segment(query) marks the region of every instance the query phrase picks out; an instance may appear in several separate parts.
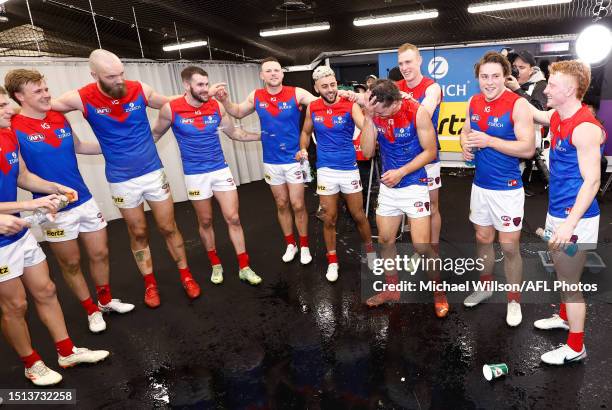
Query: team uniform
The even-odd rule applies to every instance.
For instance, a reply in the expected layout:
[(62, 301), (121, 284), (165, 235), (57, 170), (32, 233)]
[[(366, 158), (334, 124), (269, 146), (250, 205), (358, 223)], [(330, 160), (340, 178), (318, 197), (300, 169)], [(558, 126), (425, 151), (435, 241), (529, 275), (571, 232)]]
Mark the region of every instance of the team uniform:
[[(79, 232), (93, 232), (104, 228), (107, 224), (99, 208), (86, 185), (79, 171), (74, 146), (72, 130), (66, 118), (60, 112), (48, 111), (44, 119), (37, 119), (17, 114), (12, 119), (12, 128), (18, 140), (22, 156), (29, 170), (44, 179), (70, 187), (78, 192), (78, 200), (70, 204), (57, 213), (55, 222), (49, 222), (43, 225), (44, 238), (51, 242), (58, 242), (77, 239)], [(34, 199), (47, 195), (34, 192)]]
[(115, 205), (120, 208), (135, 208), (145, 201), (162, 201), (170, 197), (170, 189), (159, 157), (154, 142), (146, 112), (147, 100), (141, 85), (138, 81), (125, 81), (127, 92), (125, 96), (119, 99), (113, 99), (103, 94), (95, 82), (78, 90), (83, 106), (83, 115), (92, 128), (101, 146), (106, 164), (105, 173)]
[[(10, 235), (0, 234), (0, 283), (22, 276), (24, 268), (39, 264), (47, 258), (28, 228), (24, 228), (20, 232)], [(0, 132), (0, 202), (17, 202), (17, 179), (19, 175), (19, 146), (17, 138), (11, 130), (3, 128)], [(14, 215), (19, 218), (19, 213)]]
[[(374, 123), (378, 132), (377, 137), (380, 149), (383, 173), (389, 170), (400, 168), (410, 162), (423, 151), (416, 130), (416, 115), (419, 105), (411, 100), (402, 100), (401, 108), (395, 115), (389, 118), (374, 117)], [(418, 218), (430, 215), (430, 201), (425, 168), (421, 168), (401, 178), (398, 184), (391, 188), (381, 183), (378, 200), (377, 215), (384, 216), (397, 216), (405, 213), (411, 218)]]
[[(572, 117), (562, 120), (555, 110), (550, 121), (551, 142), (550, 162), (549, 206), (546, 221), (546, 228), (554, 232), (558, 226), (564, 222), (574, 206), (579, 191), (584, 181), (580, 173), (577, 150), (573, 144), (572, 137), (575, 128), (583, 123), (593, 123), (603, 130), (603, 126), (597, 121), (587, 107), (583, 105)], [(594, 198), (591, 204), (578, 223), (574, 231), (581, 249), (592, 249), (596, 248), (598, 237), (600, 210), (596, 199)], [(603, 156), (603, 143), (600, 149)]]
[(317, 194), (322, 195), (333, 195), (339, 192), (350, 194), (362, 191), (362, 185), (356, 162), (356, 154), (353, 142), (353, 137), (355, 126), (352, 116), (353, 102), (343, 99), (331, 105), (326, 105), (321, 97), (310, 104), (310, 113), (317, 142)]
[[(433, 190), (441, 188), (441, 166), (439, 154), (440, 146), (438, 138), (438, 122), (440, 107), (439, 103), (432, 116), (432, 122), (436, 135), (438, 150), (436, 158), (429, 164), (425, 166), (428, 178), (428, 186), (429, 190)], [(396, 84), (401, 92), (405, 92), (420, 103), (425, 99), (427, 89), (430, 85), (435, 84), (435, 81), (427, 77), (423, 77), (417, 86), (413, 88), (409, 88), (405, 80), (396, 81)], [(443, 96), (440, 90), (440, 101), (442, 101)]]
[(283, 85), (280, 93), (272, 95), (265, 88), (255, 90), (254, 99), (254, 107), (259, 117), (262, 133), (261, 138), (263, 150), (263, 158), (266, 183), (272, 185), (281, 185), (285, 183), (302, 183), (303, 179), (300, 164), (295, 161), (295, 153), (299, 150), (300, 126), (300, 115), (301, 107), (297, 100), (295, 88)]
[(218, 128), (222, 118), (218, 101), (210, 99), (199, 107), (195, 107), (189, 104), (183, 96), (170, 102), (170, 107), (172, 114), (171, 126), (177, 141), (181, 155), (186, 188), (189, 200), (200, 200), (207, 199), (213, 196), (213, 191), (225, 191), (236, 190), (236, 186), (231, 172), (225, 160), (218, 133)]
[[(474, 162), (476, 166), (470, 201), (470, 221), (480, 226), (493, 226), (497, 231), (504, 232), (521, 231), (524, 214), (524, 192), (518, 158), (508, 155), (488, 147), (476, 151)], [(491, 136), (510, 141), (516, 141), (512, 116), (513, 109), (516, 102), (521, 97), (505, 89), (500, 97), (493, 101), (487, 102), (483, 94), (477, 94), (472, 98), (469, 109), (471, 129), (483, 132)]]

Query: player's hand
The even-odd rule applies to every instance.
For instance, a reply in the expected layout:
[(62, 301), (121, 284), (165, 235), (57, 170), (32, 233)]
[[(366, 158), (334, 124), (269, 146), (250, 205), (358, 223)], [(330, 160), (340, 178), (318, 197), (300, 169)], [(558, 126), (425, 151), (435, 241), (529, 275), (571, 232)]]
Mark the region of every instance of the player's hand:
[(227, 101), (229, 97), (229, 96), (228, 92), (226, 88), (222, 87), (223, 88), (219, 88), (215, 94), (213, 96), (222, 103)]
[(381, 183), (382, 183), (388, 187), (391, 188), (398, 184), (405, 175), (404, 174), (400, 169), (393, 169), (385, 172), (381, 177)]
[(217, 96), (217, 94), (221, 89), (225, 89), (225, 88), (227, 85), (227, 83), (221, 82), (220, 83), (216, 83), (209, 86), (208, 90), (208, 94), (211, 96)]
[(475, 156), (471, 149), (471, 148), (468, 147), (467, 143), (462, 146), (462, 152), (464, 160), (469, 162), (474, 160)]
[(364, 95), (364, 114), (370, 117), (374, 117), (375, 111), (375, 109), (378, 103), (375, 98), (373, 98), (370, 90), (368, 90)]
[(303, 149), (299, 151), (298, 151), (295, 156), (296, 161), (300, 162), (300, 161), (304, 160), (308, 160), (308, 154), (307, 150)]
[(467, 148), (478, 148), (482, 149), (488, 147), (491, 141), (491, 137), (487, 134), (483, 132), (479, 131), (472, 130), (467, 136)]
[(566, 220), (566, 221), (559, 225), (553, 234), (549, 242), (551, 249), (556, 251), (564, 249), (571, 241), (571, 240), (575, 226), (574, 226)]
[(338, 95), (340, 98), (344, 98), (352, 102), (356, 102), (358, 97), (358, 94), (353, 91), (349, 90), (338, 90)]
[(15, 234), (19, 232), (28, 226), (25, 220), (19, 218), (12, 215), (4, 214), (0, 214), (0, 234), (7, 235), (11, 235)]
[(35, 199), (25, 202), (24, 207), (25, 210), (32, 211), (36, 210), (38, 208), (43, 208), (46, 212), (51, 213), (57, 212), (60, 202), (60, 195), (56, 194), (52, 194), (46, 196)]
[(63, 195), (67, 198), (70, 203), (74, 202), (78, 200), (78, 195), (77, 191), (69, 187), (59, 184), (55, 184), (57, 188), (57, 192), (62, 195)]
[(412, 95), (407, 93), (403, 91), (400, 91), (400, 93), (402, 97), (402, 99), (410, 100), (416, 103), (419, 103), (419, 101), (415, 99)]
[(520, 87), (520, 85), (517, 80), (514, 76), (510, 76), (506, 78), (505, 82), (505, 86), (511, 90), (514, 91), (518, 90)]

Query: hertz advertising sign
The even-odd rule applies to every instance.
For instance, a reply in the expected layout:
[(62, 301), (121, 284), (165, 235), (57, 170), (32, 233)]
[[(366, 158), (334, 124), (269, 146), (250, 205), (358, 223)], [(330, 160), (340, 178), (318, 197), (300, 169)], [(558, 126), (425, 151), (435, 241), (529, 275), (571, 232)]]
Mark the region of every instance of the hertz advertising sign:
[[(463, 47), (420, 51), (423, 60), (421, 68), (422, 74), (433, 79), (441, 86), (444, 97), (440, 108), (439, 121), (437, 127), (442, 152), (461, 152), (459, 141), (459, 135), (465, 121), (468, 99), (479, 92), (478, 83), (474, 75), (474, 65), (487, 51), (494, 50), (498, 51), (502, 49), (503, 45), (480, 47)], [(379, 54), (379, 73), (381, 78), (386, 78), (389, 70), (397, 66), (397, 52)]]

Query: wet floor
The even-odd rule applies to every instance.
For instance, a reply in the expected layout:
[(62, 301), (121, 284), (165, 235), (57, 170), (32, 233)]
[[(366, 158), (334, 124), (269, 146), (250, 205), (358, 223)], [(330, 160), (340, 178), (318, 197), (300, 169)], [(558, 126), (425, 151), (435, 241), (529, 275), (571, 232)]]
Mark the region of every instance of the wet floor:
[[(151, 248), (162, 301), (161, 307), (152, 311), (142, 304), (143, 285), (132, 260), (125, 226), (121, 220), (109, 223), (113, 296), (137, 304), (136, 310), (128, 315), (107, 317), (107, 330), (98, 336), (88, 333), (85, 314), (65, 285), (52, 255), (48, 258), (73, 341), (78, 345), (109, 349), (113, 355), (100, 365), (62, 370), (64, 380), (58, 387), (76, 389), (79, 408), (139, 408), (318, 409), (370, 408), (375, 409), (576, 408), (595, 409), (612, 407), (612, 349), (612, 305), (594, 302), (588, 306), (585, 343), (589, 355), (585, 362), (560, 369), (540, 364), (539, 356), (565, 340), (564, 331), (541, 332), (531, 327), (534, 320), (551, 315), (552, 305), (523, 304), (523, 323), (514, 330), (505, 325), (505, 304), (488, 304), (469, 310), (455, 303), (447, 319), (436, 319), (431, 304), (402, 304), (370, 310), (360, 300), (358, 234), (344, 216), (338, 222), (338, 250), (341, 269), (339, 281), (331, 285), (324, 278), (326, 265), (321, 223), (314, 217), (317, 199), (312, 193), (308, 194), (312, 264), (303, 268), (297, 261), (286, 265), (279, 259), (285, 247), (276, 221), (273, 200), (265, 183), (259, 182), (240, 186), (241, 212), (252, 268), (265, 279), (258, 288), (240, 282), (237, 276), (237, 264), (219, 213), (214, 214), (218, 251), (225, 268), (225, 282), (217, 287), (209, 282), (210, 266), (200, 244), (193, 210), (189, 203), (176, 204), (177, 222), (185, 237), (190, 265), (204, 292), (197, 301), (188, 301), (180, 285), (177, 271), (153, 227)], [(443, 241), (469, 241), (473, 233), (468, 221), (470, 178), (446, 176), (442, 191)], [(0, 343), (0, 388), (29, 388), (21, 364), (5, 343)], [(48, 364), (57, 369), (52, 341), (31, 308), (28, 316), (35, 347)], [(530, 234), (545, 221), (546, 195), (539, 195), (526, 200), (525, 236)], [(482, 364), (506, 362), (510, 370), (507, 377), (489, 383), (482, 377)], [(610, 203), (603, 202), (600, 241), (612, 239)]]

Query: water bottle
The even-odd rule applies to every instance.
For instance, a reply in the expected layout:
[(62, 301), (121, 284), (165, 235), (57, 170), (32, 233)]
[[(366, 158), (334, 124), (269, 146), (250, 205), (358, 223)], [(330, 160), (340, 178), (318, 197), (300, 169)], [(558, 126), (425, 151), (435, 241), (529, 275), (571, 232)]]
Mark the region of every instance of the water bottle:
[[(469, 167), (475, 167), (475, 157), (473, 160), (465, 161), (465, 165)], [(470, 152), (475, 154), (479, 149), (480, 148), (470, 148)]]
[(309, 162), (307, 158), (302, 157), (300, 160), (300, 164), (303, 180), (304, 183), (308, 183), (312, 181), (312, 177), (311, 170)]
[[(578, 239), (578, 235), (573, 235), (570, 239), (571, 243), (565, 246), (564, 251), (568, 256), (573, 256), (577, 253), (578, 247), (576, 243)], [(536, 234), (545, 241), (549, 242), (552, 237), (553, 232), (547, 229), (538, 228), (536, 231)]]
[[(46, 208), (39, 207), (34, 210), (32, 214), (22, 218), (31, 226), (36, 225), (41, 225), (48, 222), (53, 222), (55, 218), (50, 214)], [(68, 205), (70, 201), (67, 197), (62, 195), (58, 206), (58, 211), (64, 208)]]

